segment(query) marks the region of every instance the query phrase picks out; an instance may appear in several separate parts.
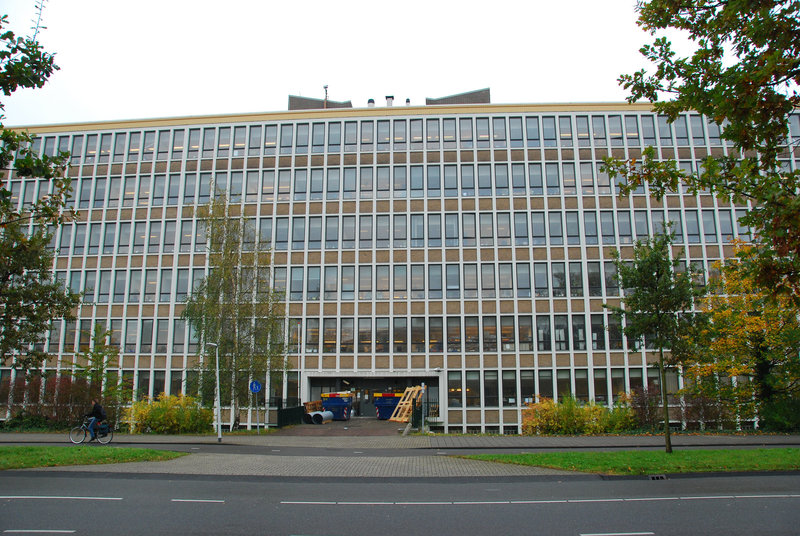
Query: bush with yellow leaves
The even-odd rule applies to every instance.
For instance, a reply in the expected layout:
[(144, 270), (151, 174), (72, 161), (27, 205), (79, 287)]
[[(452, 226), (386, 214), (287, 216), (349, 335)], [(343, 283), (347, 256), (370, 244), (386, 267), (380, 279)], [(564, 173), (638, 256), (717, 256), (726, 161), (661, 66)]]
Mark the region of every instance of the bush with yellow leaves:
[(617, 404), (612, 409), (592, 403), (583, 404), (571, 397), (564, 398), (560, 403), (549, 398), (541, 397), (537, 403), (528, 404), (523, 411), (522, 431), (524, 435), (590, 435), (627, 432), (636, 429), (637, 421), (635, 413), (631, 407), (627, 396), (622, 396)]
[(181, 395), (175, 396), (162, 394), (155, 401), (148, 398), (134, 403), (127, 411), (126, 417), (130, 424), (130, 433), (153, 433), (168, 434), (191, 433), (203, 433), (211, 430), (213, 418), (213, 412), (207, 408), (203, 408), (195, 398)]

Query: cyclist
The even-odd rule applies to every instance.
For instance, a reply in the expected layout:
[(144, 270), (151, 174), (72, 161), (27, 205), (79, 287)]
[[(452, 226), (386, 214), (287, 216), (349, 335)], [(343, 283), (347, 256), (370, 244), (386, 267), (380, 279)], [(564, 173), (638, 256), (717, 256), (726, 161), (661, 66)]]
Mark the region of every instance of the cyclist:
[(91, 412), (85, 415), (89, 420), (88, 426), (91, 437), (90, 441), (95, 440), (96, 438), (96, 432), (95, 432), (97, 425), (107, 418), (104, 408), (93, 397), (92, 402), (92, 408)]

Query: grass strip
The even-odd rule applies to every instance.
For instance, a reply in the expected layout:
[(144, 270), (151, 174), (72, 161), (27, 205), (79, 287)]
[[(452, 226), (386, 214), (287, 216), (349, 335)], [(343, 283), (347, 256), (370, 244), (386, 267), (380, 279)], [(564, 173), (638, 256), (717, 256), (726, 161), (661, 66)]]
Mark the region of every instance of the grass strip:
[(771, 448), (769, 449), (740, 449), (676, 450), (671, 454), (654, 450), (616, 451), (609, 452), (583, 451), (553, 452), (518, 454), (486, 454), (463, 456), (465, 458), (504, 463), (545, 467), (573, 471), (617, 475), (639, 475), (681, 473), (775, 471), (800, 470), (800, 448)]
[(0, 470), (75, 465), (86, 465), (169, 460), (186, 455), (186, 453), (151, 449), (104, 447), (85, 445), (77, 446), (0, 446)]

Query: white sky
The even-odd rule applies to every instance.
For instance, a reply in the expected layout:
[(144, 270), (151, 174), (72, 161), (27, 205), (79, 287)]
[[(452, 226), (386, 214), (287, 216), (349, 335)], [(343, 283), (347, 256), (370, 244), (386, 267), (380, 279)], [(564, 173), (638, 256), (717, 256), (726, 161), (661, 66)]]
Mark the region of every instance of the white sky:
[[(490, 86), (492, 103), (538, 103), (623, 101), (627, 93), (615, 82), (619, 74), (633, 72), (646, 64), (638, 49), (651, 38), (635, 25), (634, 0), (495, 0), (491, 2), (436, 0), (386, 3), (374, 1), (326, 2), (317, 0), (285, 1), (136, 0), (49, 0), (44, 10), (44, 29), (39, 38), (46, 51), (55, 53), (58, 70), (43, 89), (19, 91), (4, 100), (6, 126), (108, 120), (276, 111), (287, 110), (288, 94), (320, 98), (327, 83), (331, 100), (352, 100), (354, 107), (366, 107), (368, 97), (384, 107), (386, 95), (395, 95), (395, 107), (410, 98), (413, 105), (424, 104), (425, 97), (439, 97)], [(19, 35), (29, 35), (35, 13), (34, 0), (3, 0), (0, 11), (9, 15), (9, 27)]]

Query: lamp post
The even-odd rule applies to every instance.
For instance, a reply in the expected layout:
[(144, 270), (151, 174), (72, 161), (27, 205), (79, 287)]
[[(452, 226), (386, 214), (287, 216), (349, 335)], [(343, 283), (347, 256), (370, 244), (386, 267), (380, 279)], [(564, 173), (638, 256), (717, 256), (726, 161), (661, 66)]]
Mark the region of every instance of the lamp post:
[(220, 382), (219, 359), (219, 347), (217, 343), (209, 342), (205, 346), (215, 348), (216, 366), (216, 376), (215, 399), (218, 442), (222, 443), (221, 423)]

